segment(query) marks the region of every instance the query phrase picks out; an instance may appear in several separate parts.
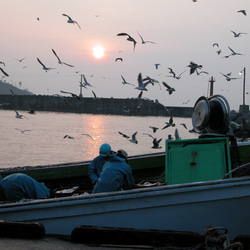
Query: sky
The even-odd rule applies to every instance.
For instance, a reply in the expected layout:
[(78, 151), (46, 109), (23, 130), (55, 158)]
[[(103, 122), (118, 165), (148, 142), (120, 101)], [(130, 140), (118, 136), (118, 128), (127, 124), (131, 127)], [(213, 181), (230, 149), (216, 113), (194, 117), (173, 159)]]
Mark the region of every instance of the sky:
[[(97, 0), (90, 1), (80, 0), (25, 0), (21, 1), (17, 0), (2, 1), (0, 18), (1, 32), (0, 62), (5, 62), (0, 66), (10, 77), (5, 77), (0, 71), (0, 79), (38, 95), (63, 95), (60, 90), (80, 94), (79, 82), (83, 73), (92, 86), (83, 89), (83, 97), (93, 97), (92, 91), (100, 98), (137, 98), (140, 91), (134, 88), (138, 86), (137, 79), (140, 72), (143, 78), (148, 76), (158, 81), (156, 84), (147, 86), (148, 91), (143, 92), (142, 98), (157, 100), (165, 106), (184, 106), (193, 107), (199, 97), (209, 95), (209, 81), (212, 76), (215, 80), (214, 87), (214, 94), (222, 95), (228, 100), (231, 109), (238, 109), (243, 102), (243, 75), (239, 75), (240, 70), (246, 69), (246, 77), (245, 104), (249, 105), (250, 97), (250, 88), (248, 76), (250, 49), (250, 0), (198, 0), (194, 2), (190, 0)], [(198, 70), (210, 73), (190, 74), (188, 65), (191, 61), (203, 66)], [(104, 56), (98, 59), (93, 56), (93, 48), (97, 45), (104, 47)], [(127, 36), (117, 36), (118, 33), (128, 33), (137, 43), (134, 51), (132, 42), (127, 40)], [(179, 80), (172, 77), (168, 68), (172, 68), (174, 72), (178, 75), (184, 72)], [(53, 48), (62, 61), (75, 67), (59, 64), (56, 57), (53, 53)], [(171, 96), (162, 82), (166, 83), (175, 89)], [(67, 14), (79, 24), (67, 23), (68, 18), (61, 14)], [(230, 77), (239, 78), (228, 81), (221, 73), (226, 74), (231, 73)], [(37, 58), (47, 67), (55, 68), (46, 72), (42, 67)], [(241, 54), (224, 58), (232, 53), (228, 47)], [(121, 74), (130, 83), (135, 85), (122, 84)], [(155, 42), (142, 44), (138, 31), (144, 40)], [(235, 37), (232, 31), (245, 34)], [(239, 10), (246, 10), (247, 16), (243, 15)], [(160, 64), (159, 69), (155, 67), (156, 62)], [(123, 61), (114, 61), (121, 57)], [(219, 47), (212, 45), (217, 42)], [(216, 53), (221, 49), (221, 54)]]

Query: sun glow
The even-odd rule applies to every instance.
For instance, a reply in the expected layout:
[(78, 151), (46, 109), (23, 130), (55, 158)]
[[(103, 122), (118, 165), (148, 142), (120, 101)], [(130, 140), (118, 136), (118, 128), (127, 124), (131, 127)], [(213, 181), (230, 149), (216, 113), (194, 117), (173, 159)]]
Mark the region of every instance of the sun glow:
[(103, 47), (104, 46), (98, 45), (97, 45), (92, 48), (93, 54), (94, 57), (98, 59), (102, 58), (104, 55), (104, 51), (105, 51)]

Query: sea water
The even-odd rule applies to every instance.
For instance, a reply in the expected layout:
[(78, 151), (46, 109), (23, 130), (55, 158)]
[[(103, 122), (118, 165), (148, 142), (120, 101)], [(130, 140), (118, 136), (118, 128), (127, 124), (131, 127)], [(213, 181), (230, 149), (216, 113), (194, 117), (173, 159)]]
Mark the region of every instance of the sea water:
[[(15, 111), (0, 110), (0, 115), (1, 119), (0, 126), (1, 149), (0, 160), (0, 168), (8, 168), (24, 166), (33, 166), (82, 161), (91, 160), (98, 155), (100, 145), (105, 142), (110, 144), (113, 150), (123, 149), (127, 151), (130, 156), (134, 155), (161, 152), (165, 152), (165, 141), (170, 134), (175, 139), (175, 130), (178, 129), (179, 135), (182, 139), (197, 138), (197, 134), (188, 132), (192, 129), (192, 122), (191, 118), (173, 118), (175, 126), (162, 129), (169, 121), (169, 117), (162, 117), (148, 116), (144, 117), (126, 116), (100, 115), (67, 113), (47, 112), (38, 112), (31, 114), (25, 111), (18, 111), (23, 116), (21, 119), (15, 117)], [(131, 137), (136, 132), (137, 145), (117, 132), (121, 132)], [(161, 149), (153, 149), (153, 138), (162, 139), (160, 143)], [(158, 127), (159, 129), (154, 133), (150, 126)], [(186, 123), (187, 129), (181, 124), (181, 123)]]

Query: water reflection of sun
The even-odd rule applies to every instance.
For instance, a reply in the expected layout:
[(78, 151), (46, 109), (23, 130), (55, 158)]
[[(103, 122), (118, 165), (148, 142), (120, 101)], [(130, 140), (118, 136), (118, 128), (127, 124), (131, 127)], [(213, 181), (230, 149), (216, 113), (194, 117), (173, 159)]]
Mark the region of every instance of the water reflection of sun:
[(92, 159), (98, 155), (99, 153), (99, 148), (102, 143), (104, 143), (104, 119), (100, 116), (90, 116), (92, 117), (88, 117), (88, 121), (84, 120), (83, 121), (84, 129), (84, 133), (86, 133), (90, 135), (94, 138), (94, 140), (90, 139), (87, 140), (87, 143), (84, 143), (82, 146), (86, 152), (90, 157)]

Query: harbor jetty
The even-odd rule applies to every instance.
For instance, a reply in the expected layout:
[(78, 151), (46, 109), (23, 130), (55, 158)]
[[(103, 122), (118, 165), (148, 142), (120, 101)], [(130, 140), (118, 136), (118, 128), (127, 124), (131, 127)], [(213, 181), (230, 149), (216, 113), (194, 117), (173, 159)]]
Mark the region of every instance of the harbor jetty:
[(41, 111), (60, 112), (66, 112), (79, 113), (94, 114), (117, 115), (140, 116), (170, 116), (172, 115), (176, 117), (192, 117), (193, 107), (167, 107), (155, 100), (136, 98), (128, 98), (124, 99), (114, 98), (98, 98), (72, 97), (41, 95), (0, 95), (0, 104), (5, 104), (1, 109), (16, 110)]

